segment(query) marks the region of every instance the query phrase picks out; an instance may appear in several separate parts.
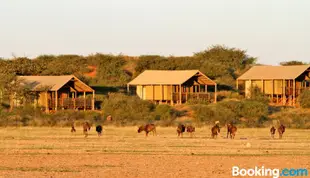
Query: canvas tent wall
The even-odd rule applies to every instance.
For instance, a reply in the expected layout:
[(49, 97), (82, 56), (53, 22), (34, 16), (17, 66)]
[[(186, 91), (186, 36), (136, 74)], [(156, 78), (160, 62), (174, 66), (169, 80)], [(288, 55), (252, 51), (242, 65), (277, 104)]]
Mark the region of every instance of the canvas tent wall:
[(294, 66), (254, 66), (238, 78), (236, 82), (237, 88), (241, 89), (241, 93), (244, 93), (246, 97), (251, 97), (251, 91), (254, 87), (258, 87), (261, 91), (263, 93), (269, 96), (271, 100), (271, 102), (275, 102), (279, 104), (286, 105), (296, 105), (296, 99), (303, 90), (309, 89), (309, 71), (310, 65), (296, 65)]
[[(175, 71), (167, 70), (146, 70), (138, 76), (135, 79), (128, 83), (128, 92), (130, 86), (136, 86), (136, 95), (145, 100), (160, 101), (158, 102), (182, 103), (187, 101), (188, 97), (193, 96), (194, 92), (198, 96), (207, 96), (208, 91), (206, 86), (213, 86), (214, 90), (216, 90), (216, 83), (209, 78), (198, 70), (173, 70)], [(212, 93), (214, 93), (214, 98), (216, 98), (216, 91)], [(216, 102), (216, 99), (213, 100)]]
[[(28, 88), (32, 92), (36, 93), (39, 97), (33, 102), (37, 102), (35, 104), (41, 107), (44, 107), (46, 111), (52, 110), (63, 109), (76, 109), (83, 108), (84, 110), (89, 109), (94, 110), (95, 104), (94, 106), (95, 91), (89, 86), (83, 82), (73, 75), (65, 75), (63, 76), (18, 76), (16, 80), (19, 80), (23, 86)], [(88, 94), (91, 94), (91, 96), (87, 97)]]

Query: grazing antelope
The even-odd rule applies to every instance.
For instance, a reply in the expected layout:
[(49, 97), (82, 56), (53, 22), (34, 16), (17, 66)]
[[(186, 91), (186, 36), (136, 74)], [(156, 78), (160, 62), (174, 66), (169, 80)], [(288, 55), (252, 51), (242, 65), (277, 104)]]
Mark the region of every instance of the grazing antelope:
[(274, 139), (275, 132), (276, 130), (274, 126), (273, 125), (270, 129), (271, 138)]
[(138, 128), (138, 133), (141, 133), (139, 132), (145, 131), (146, 135), (147, 138), (149, 132), (153, 132), (153, 135), (157, 134), (156, 133), (156, 126), (153, 124), (145, 124), (147, 125), (143, 125)]
[(83, 125), (83, 132), (86, 138), (88, 135), (88, 131), (89, 131), (91, 127), (89, 123), (88, 122), (84, 122)]
[(278, 129), (279, 137), (279, 139), (282, 139), (282, 136), (285, 131), (285, 127), (282, 123)]
[(194, 136), (195, 128), (196, 127), (189, 125), (191, 126), (187, 126), (187, 128), (186, 128), (188, 133), (190, 133), (190, 137)]
[(220, 126), (219, 128), (218, 124), (217, 124), (213, 126), (211, 130), (211, 134), (212, 138), (217, 138), (217, 136), (220, 132)]
[(183, 132), (185, 132), (185, 127), (186, 129), (185, 125), (181, 124), (179, 124), (177, 128), (177, 133), (179, 138), (179, 136), (183, 137)]
[(96, 131), (98, 135), (98, 137), (100, 137), (102, 133), (102, 126), (101, 125), (97, 125), (96, 127)]
[(231, 137), (229, 138), (234, 139), (237, 129), (232, 123), (228, 124), (227, 125), (227, 139), (229, 134), (230, 136)]
[(73, 122), (71, 129), (71, 133), (76, 132), (76, 130), (74, 126), (74, 124)]

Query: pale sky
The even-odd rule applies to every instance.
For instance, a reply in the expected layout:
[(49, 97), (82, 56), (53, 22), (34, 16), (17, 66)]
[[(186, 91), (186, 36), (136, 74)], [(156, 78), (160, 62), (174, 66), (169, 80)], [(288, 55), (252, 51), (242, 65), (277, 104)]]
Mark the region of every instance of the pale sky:
[(24, 56), (32, 58), (42, 54), (77, 54), (86, 55), (97, 52), (104, 53), (135, 55), (151, 54), (180, 56), (185, 55), (190, 55), (217, 44), (244, 49), (252, 56), (258, 57), (258, 63), (277, 64), (282, 61), (295, 60), (310, 62), (310, 0), (0, 0), (0, 57)]

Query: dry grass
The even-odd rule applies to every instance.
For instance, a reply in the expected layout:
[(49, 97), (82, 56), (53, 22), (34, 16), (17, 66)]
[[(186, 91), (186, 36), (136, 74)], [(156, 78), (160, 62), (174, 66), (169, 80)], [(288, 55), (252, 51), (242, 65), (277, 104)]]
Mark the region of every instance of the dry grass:
[[(296, 130), (288, 129), (282, 140), (270, 138), (268, 129), (239, 129), (235, 140), (226, 139), (226, 130), (222, 129), (222, 135), (216, 140), (210, 138), (210, 127), (198, 128), (193, 139), (188, 134), (184, 134), (184, 138), (177, 138), (175, 128), (157, 128), (158, 135), (146, 137), (142, 134), (138, 134), (136, 127), (119, 128), (115, 127), (105, 127), (103, 134), (99, 139), (93, 127), (88, 138), (83, 138), (82, 129), (78, 128), (77, 133), (71, 135), (70, 128), (47, 128), (25, 127), (23, 128), (0, 128), (0, 151), (1, 156), (0, 163), (0, 176), (9, 177), (44, 177), (48, 176), (65, 177), (107, 176), (114, 177), (173, 177), (179, 174), (187, 174), (182, 177), (198, 177), (202, 176), (213, 177), (229, 177), (232, 165), (254, 166), (262, 164), (280, 168), (284, 166), (289, 167), (309, 167), (310, 149), (310, 130)], [(247, 147), (248, 142), (251, 146)]]

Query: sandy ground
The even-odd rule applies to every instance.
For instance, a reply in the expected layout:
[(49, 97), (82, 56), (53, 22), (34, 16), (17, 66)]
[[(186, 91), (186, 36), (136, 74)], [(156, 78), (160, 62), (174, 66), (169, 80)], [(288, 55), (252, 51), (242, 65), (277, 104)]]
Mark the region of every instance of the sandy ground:
[(94, 130), (91, 130), (89, 137), (84, 139), (80, 127), (76, 134), (70, 134), (70, 128), (41, 128), (28, 127), (24, 128), (0, 128), (0, 177), (129, 177), (214, 177), (221, 178), (232, 177), (231, 172), (232, 165), (244, 168), (251, 168), (255, 166), (263, 166), (271, 168), (310, 168), (310, 130), (287, 130), (282, 140), (277, 139), (271, 140), (267, 129), (239, 129), (235, 140), (222, 138), (226, 132), (215, 140), (210, 138), (210, 128), (197, 128), (196, 137), (191, 138), (185, 133), (183, 138), (177, 138), (175, 128), (157, 128), (158, 135), (146, 137), (142, 134), (137, 134), (135, 127), (118, 128), (114, 127), (106, 127), (102, 136), (99, 139)]

